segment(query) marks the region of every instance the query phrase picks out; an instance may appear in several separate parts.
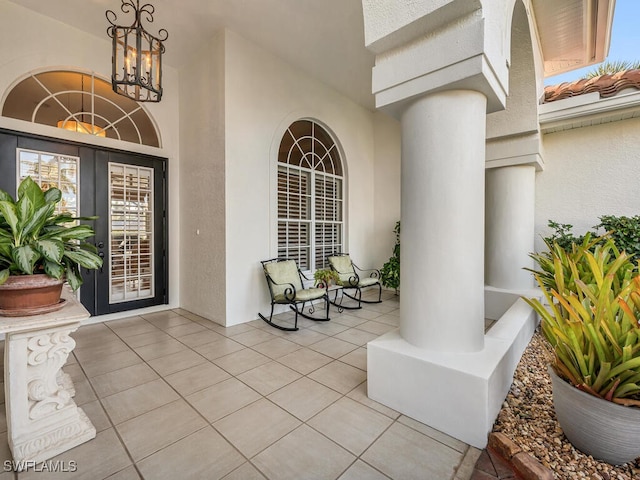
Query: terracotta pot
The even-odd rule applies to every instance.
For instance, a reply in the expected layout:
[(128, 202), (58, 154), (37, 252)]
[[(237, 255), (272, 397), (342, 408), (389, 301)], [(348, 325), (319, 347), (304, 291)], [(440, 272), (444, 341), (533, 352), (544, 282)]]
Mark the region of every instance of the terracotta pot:
[(622, 406), (586, 393), (574, 387), (562, 379), (549, 366), (548, 370), (552, 380), (554, 409), (560, 425), (569, 441), (578, 449), (587, 454), (592, 455), (595, 459), (604, 461), (613, 465), (617, 465), (629, 462), (640, 456), (640, 408)]
[(34, 275), (28, 275), (10, 276), (4, 284), (0, 285), (0, 315), (2, 311), (11, 312), (20, 311), (20, 315), (33, 315), (41, 313), (42, 309), (48, 307), (59, 304), (64, 280), (57, 280), (44, 274), (38, 274)]

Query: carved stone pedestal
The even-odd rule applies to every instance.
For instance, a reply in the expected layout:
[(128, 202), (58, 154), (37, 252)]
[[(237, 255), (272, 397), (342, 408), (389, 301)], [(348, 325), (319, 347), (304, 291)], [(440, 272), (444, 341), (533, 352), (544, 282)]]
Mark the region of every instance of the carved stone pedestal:
[(70, 377), (61, 370), (76, 343), (70, 336), (80, 325), (81, 320), (88, 317), (88, 313), (69, 291), (62, 294), (68, 304), (59, 311), (31, 317), (0, 318), (0, 333), (6, 333), (4, 369), (6, 413), (10, 448), (15, 462), (37, 462), (44, 461), (95, 437), (97, 432), (88, 418), (72, 399), (75, 393)]

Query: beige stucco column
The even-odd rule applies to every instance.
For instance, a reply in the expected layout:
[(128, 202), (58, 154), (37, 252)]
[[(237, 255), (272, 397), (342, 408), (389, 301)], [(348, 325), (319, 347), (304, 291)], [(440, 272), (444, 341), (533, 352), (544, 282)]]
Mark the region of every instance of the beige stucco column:
[[(509, 86), (509, 54), (506, 27), (514, 10), (504, 0), (416, 2), (393, 0), (363, 0), (366, 44), (377, 56), (371, 79), (377, 107), (400, 119), (402, 136), (401, 169), (401, 326), (367, 344), (368, 397), (481, 449), (509, 388), (518, 358), (535, 327), (536, 318), (529, 307), (514, 292), (497, 292), (499, 302), (495, 302), (494, 293), (485, 288), (485, 174), (487, 155), (487, 114), (504, 110)], [(495, 303), (504, 308), (496, 325), (484, 334), (485, 310)], [(505, 222), (517, 214), (516, 209), (501, 217)], [(502, 158), (501, 151), (489, 151), (493, 158)], [(500, 117), (500, 125), (511, 123), (511, 118)], [(494, 129), (493, 135), (502, 137), (502, 130)]]
[(401, 313), (400, 332), (403, 339), (416, 346), (446, 352), (473, 352), (481, 350), (484, 344), (484, 198), (486, 98), (484, 94), (470, 90), (449, 90), (426, 95), (408, 105), (401, 116), (402, 134), (402, 188)]
[(535, 165), (517, 165), (486, 170), (486, 283), (491, 286), (504, 289), (515, 290), (531, 289), (533, 285), (531, 273), (523, 268), (533, 268), (533, 262), (529, 255), (534, 249), (535, 178)]

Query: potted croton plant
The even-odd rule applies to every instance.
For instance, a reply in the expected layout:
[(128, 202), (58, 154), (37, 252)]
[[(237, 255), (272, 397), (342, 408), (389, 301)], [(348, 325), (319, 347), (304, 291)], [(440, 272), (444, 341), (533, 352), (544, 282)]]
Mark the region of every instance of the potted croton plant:
[(548, 369), (552, 379), (554, 408), (559, 422), (566, 436), (575, 447), (597, 459), (616, 465), (631, 461), (640, 455), (640, 279), (638, 268), (629, 259), (626, 253), (618, 251), (612, 240), (592, 239), (588, 236), (581, 245), (573, 245), (570, 251), (551, 243), (549, 253), (533, 256), (541, 268), (535, 275), (548, 305), (544, 305), (536, 299), (525, 299), (541, 317), (542, 331), (553, 351), (554, 360)]
[(53, 188), (43, 191), (37, 183), (28, 177), (19, 184), (17, 200), (4, 191), (0, 190), (0, 315), (27, 315), (48, 312), (62, 305), (60, 299), (62, 286), (65, 279), (74, 292), (83, 283), (80, 268), (95, 269), (102, 267), (102, 260), (97, 254), (95, 247), (83, 241), (95, 234), (90, 226), (77, 224), (76, 220), (92, 220), (96, 217), (73, 217), (66, 213), (56, 213), (56, 207), (63, 197), (59, 189)]

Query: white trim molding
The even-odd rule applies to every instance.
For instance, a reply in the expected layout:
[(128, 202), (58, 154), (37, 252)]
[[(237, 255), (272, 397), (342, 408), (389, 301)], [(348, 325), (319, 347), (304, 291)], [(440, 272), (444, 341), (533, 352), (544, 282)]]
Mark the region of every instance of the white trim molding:
[(542, 133), (549, 133), (622, 120), (629, 118), (640, 117), (640, 91), (633, 89), (628, 89), (615, 96), (601, 99), (599, 93), (595, 92), (546, 103), (539, 106), (539, 120)]

